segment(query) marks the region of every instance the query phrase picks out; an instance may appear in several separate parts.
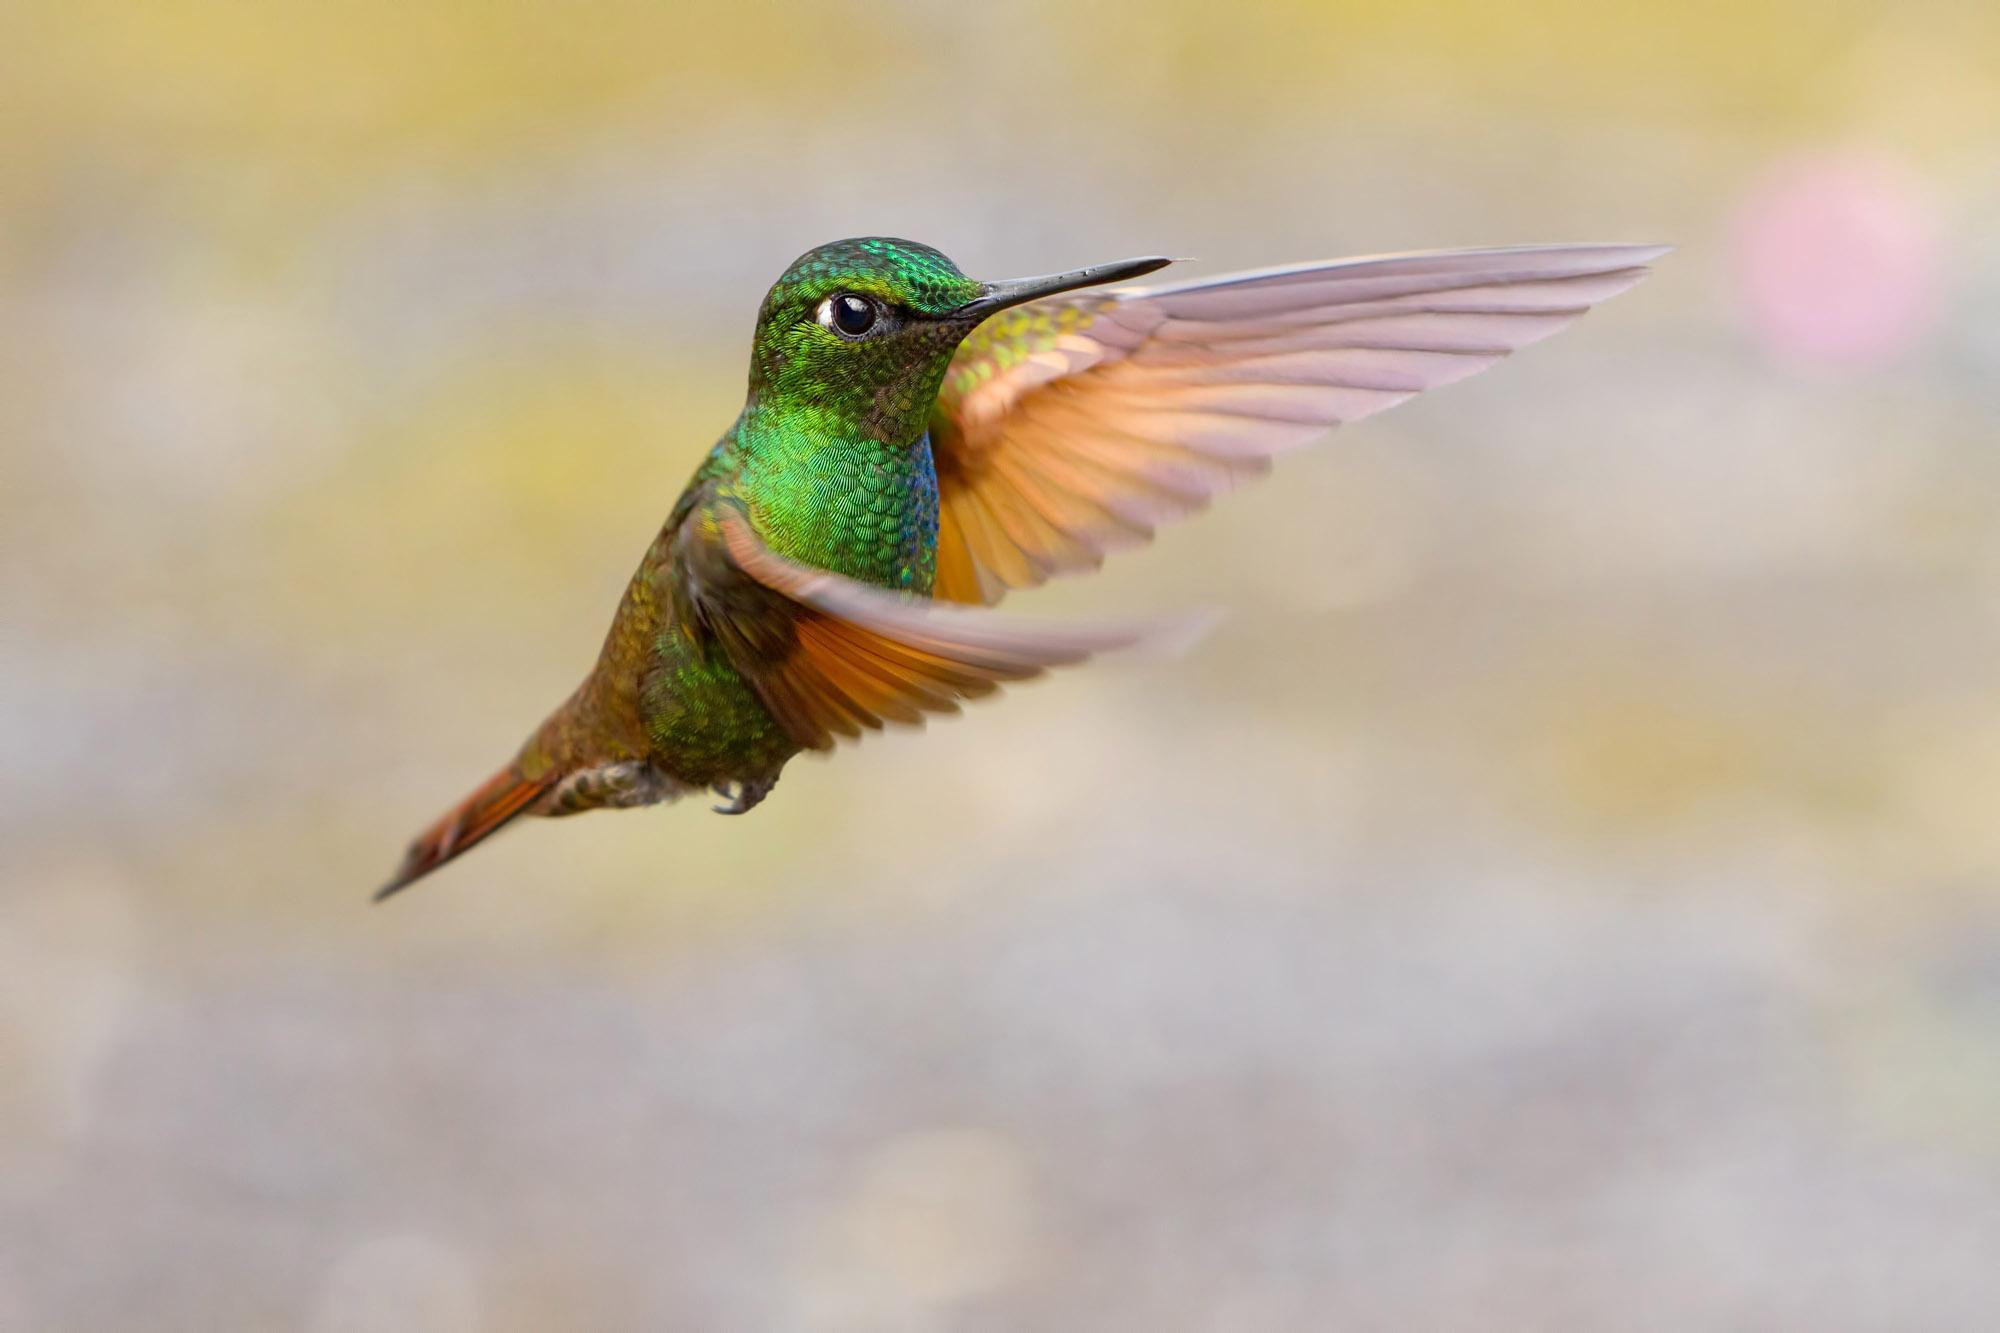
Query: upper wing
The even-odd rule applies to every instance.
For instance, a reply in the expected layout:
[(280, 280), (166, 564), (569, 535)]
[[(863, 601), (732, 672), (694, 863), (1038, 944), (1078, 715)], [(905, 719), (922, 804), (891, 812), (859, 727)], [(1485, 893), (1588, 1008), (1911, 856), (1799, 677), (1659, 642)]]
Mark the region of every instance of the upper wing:
[(1295, 266), (1185, 283), (1051, 298), (996, 316), (973, 333), (952, 363), (931, 424), (942, 510), (935, 597), (979, 605), (1062, 572), (1096, 568), (1108, 551), (1147, 540), (1157, 524), (1198, 510), (1238, 478), (1267, 470), (1271, 456), (1424, 390), (1474, 374), (1519, 347), (1555, 333), (1597, 303), (1631, 287), (1668, 246), (1575, 245), (1416, 253)]
[(927, 712), (957, 712), (960, 700), (989, 694), (1002, 682), (1026, 679), (1102, 652), (1139, 643), (1170, 628), (1161, 622), (1069, 623), (1024, 620), (977, 609), (933, 605), (791, 561), (766, 546), (737, 507), (717, 500), (695, 510), (681, 528), (677, 550), (680, 569), (702, 624), (719, 639), (731, 660), (791, 737), (802, 747), (820, 749), (891, 722), (921, 725)]

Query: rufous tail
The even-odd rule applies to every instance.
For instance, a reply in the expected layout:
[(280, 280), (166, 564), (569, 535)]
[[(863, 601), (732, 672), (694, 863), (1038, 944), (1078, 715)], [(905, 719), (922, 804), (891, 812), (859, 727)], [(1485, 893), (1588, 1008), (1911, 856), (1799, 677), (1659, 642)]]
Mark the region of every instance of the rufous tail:
[(413, 841), (394, 877), (373, 896), (377, 902), (395, 894), (491, 835), (524, 811), (553, 786), (558, 775), (553, 772), (539, 780), (528, 779), (512, 764), (501, 770)]

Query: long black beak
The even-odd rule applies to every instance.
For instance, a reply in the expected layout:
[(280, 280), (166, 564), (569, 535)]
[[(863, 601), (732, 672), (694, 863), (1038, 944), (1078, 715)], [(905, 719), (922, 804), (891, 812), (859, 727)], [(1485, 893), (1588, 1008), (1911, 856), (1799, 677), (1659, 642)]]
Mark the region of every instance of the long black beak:
[(1141, 277), (1165, 267), (1173, 261), (1166, 257), (1150, 256), (1119, 261), (1052, 275), (984, 283), (981, 295), (954, 312), (957, 317), (981, 319), (1000, 310), (1053, 294)]

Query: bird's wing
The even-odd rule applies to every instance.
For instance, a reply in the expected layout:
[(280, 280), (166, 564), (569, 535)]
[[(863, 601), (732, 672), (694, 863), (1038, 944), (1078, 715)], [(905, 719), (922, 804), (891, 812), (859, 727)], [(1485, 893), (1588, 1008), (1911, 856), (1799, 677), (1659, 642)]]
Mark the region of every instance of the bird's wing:
[(1667, 247), (1611, 244), (1426, 252), (1309, 264), (1151, 288), (1119, 289), (1051, 298), (997, 315), (973, 332), (952, 363), (931, 424), (942, 509), (935, 597), (983, 605), (1060, 573), (1095, 569), (1109, 551), (1148, 540), (1157, 524), (1195, 512), (1241, 478), (1266, 471), (1274, 455), (1431, 388), (1472, 375), (1515, 350), (1558, 331), (1598, 303), (1634, 285)]
[(711, 500), (689, 515), (677, 540), (678, 567), (699, 622), (720, 641), (730, 660), (793, 739), (804, 748), (824, 749), (890, 722), (921, 725), (927, 713), (956, 712), (961, 701), (991, 693), (1003, 682), (1028, 679), (1053, 666), (1077, 663), (1097, 653), (1136, 644), (1167, 631), (1165, 623), (1064, 623), (1024, 620), (979, 609), (944, 606), (894, 593), (789, 560), (764, 545), (742, 510), (728, 500)]

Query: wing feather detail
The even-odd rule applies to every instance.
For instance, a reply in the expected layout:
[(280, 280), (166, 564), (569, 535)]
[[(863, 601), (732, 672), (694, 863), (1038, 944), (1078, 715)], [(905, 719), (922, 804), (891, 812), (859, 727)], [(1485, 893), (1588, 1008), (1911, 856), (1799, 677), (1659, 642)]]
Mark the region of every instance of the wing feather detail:
[(739, 508), (718, 501), (687, 526), (683, 550), (704, 623), (720, 638), (731, 659), (791, 736), (803, 747), (823, 749), (888, 724), (921, 725), (929, 714), (958, 712), (961, 702), (991, 694), (1003, 683), (1030, 679), (1053, 667), (1081, 662), (1094, 655), (1186, 632), (1186, 621), (1073, 622), (1029, 620), (902, 595), (791, 561), (765, 546)]
[(940, 480), (941, 531), (936, 597), (981, 605), (1059, 574), (1095, 569), (1109, 552), (1147, 540), (1159, 524), (1189, 515), (1245, 478), (1267, 471), (1274, 456), (1429, 389), (1460, 380), (1549, 335), (1641, 280), (1666, 246), (1576, 245), (1419, 253), (1293, 266), (1178, 284), (1058, 296), (997, 317), (973, 333), (954, 361), (931, 426)]

